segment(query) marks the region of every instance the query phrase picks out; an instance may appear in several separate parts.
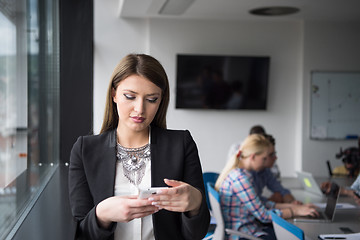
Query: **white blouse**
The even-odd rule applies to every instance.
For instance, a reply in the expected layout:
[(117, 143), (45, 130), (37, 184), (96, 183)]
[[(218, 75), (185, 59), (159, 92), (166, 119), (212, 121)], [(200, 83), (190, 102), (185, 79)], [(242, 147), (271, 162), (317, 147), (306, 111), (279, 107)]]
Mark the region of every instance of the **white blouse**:
[[(117, 240), (154, 240), (153, 225), (152, 218), (152, 214), (143, 218), (138, 218), (131, 221), (127, 223), (122, 222), (118, 222), (115, 232), (114, 239)], [(147, 161), (146, 164), (145, 173), (138, 187), (133, 184), (125, 177), (123, 169), (123, 164), (119, 161), (117, 161), (116, 166), (115, 188), (114, 191), (115, 196), (138, 195), (139, 191), (138, 188), (147, 188), (151, 187), (151, 161)]]

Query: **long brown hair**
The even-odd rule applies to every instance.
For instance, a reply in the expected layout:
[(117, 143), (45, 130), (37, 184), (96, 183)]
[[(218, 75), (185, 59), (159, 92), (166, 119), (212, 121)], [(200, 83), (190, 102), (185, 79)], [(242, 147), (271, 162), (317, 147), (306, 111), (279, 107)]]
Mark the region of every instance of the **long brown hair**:
[(168, 78), (164, 69), (160, 62), (151, 56), (143, 54), (129, 54), (122, 59), (117, 65), (114, 70), (111, 77), (107, 92), (106, 100), (104, 117), (100, 133), (110, 130), (116, 129), (119, 119), (116, 105), (113, 101), (112, 90), (117, 88), (117, 87), (121, 81), (130, 76), (135, 74), (144, 77), (159, 87), (162, 91), (161, 104), (160, 102), (159, 108), (151, 124), (166, 129), (166, 115), (169, 102), (169, 85)]

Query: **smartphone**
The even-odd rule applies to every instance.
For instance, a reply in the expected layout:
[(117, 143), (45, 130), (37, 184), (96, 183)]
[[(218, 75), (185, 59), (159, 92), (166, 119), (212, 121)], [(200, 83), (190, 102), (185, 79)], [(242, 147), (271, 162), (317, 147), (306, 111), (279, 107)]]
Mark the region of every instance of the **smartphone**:
[(168, 187), (150, 187), (152, 188), (140, 189), (139, 190), (139, 194), (138, 198), (140, 199), (144, 199), (148, 198), (153, 194), (155, 194), (159, 191), (157, 190), (168, 189)]

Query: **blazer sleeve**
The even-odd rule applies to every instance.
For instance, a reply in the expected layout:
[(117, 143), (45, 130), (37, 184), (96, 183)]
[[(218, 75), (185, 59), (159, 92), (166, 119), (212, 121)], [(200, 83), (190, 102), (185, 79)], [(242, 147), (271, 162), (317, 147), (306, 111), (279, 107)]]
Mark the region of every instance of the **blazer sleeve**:
[(192, 217), (188, 217), (187, 213), (182, 213), (182, 230), (184, 238), (189, 240), (198, 239), (202, 239), (207, 233), (210, 221), (210, 216), (206, 201), (205, 191), (202, 174), (202, 170), (199, 157), (197, 148), (195, 143), (189, 131), (185, 131), (184, 144), (185, 158), (184, 177), (184, 181), (196, 188), (201, 192), (202, 196), (202, 201), (199, 213), (198, 215)]
[(69, 172), (69, 197), (72, 214), (77, 223), (76, 234), (76, 239), (112, 239), (113, 233), (115, 231), (116, 223), (112, 224), (109, 229), (103, 229), (98, 224), (95, 211), (96, 207), (88, 183), (86, 172), (84, 168), (83, 149), (83, 137), (79, 137), (71, 150)]

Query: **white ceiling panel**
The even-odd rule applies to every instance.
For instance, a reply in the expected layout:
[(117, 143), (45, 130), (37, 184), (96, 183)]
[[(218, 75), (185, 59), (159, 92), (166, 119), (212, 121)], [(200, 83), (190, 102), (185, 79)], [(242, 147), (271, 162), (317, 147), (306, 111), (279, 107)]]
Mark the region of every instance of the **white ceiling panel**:
[[(262, 19), (297, 20), (310, 20), (333, 21), (355, 21), (360, 22), (360, 0), (119, 0), (120, 12), (120, 17), (149, 18), (168, 18), (191, 19), (216, 20), (249, 20)], [(262, 16), (262, 17), (251, 15), (249, 11), (256, 8), (265, 7), (280, 6), (291, 7), (296, 7), (300, 9), (299, 13), (283, 16)], [(166, 4), (172, 7), (171, 11), (161, 14), (160, 12)], [(184, 7), (188, 4), (188, 8)]]

